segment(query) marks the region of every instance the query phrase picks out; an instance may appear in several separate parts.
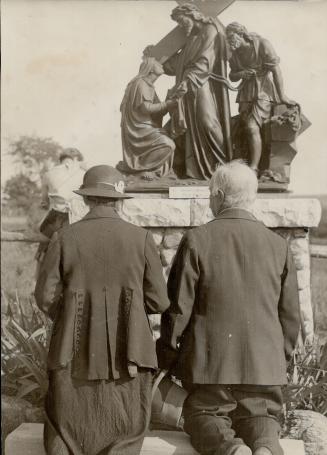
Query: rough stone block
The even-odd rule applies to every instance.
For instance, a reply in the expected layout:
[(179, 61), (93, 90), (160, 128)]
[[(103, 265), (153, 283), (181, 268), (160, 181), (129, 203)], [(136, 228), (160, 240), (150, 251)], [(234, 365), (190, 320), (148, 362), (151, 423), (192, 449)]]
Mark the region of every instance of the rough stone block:
[(164, 238), (163, 243), (164, 248), (170, 249), (171, 248), (177, 249), (180, 242), (183, 236), (184, 230), (181, 229), (169, 228), (166, 231)]
[(214, 217), (209, 206), (209, 200), (207, 199), (193, 199), (192, 201), (191, 199), (190, 210), (190, 222), (191, 226), (198, 226), (206, 223), (214, 219)]
[(166, 266), (170, 266), (176, 253), (176, 250), (174, 249), (170, 249), (168, 250), (161, 250), (160, 254), (161, 260), (162, 263), (164, 267)]
[(310, 252), (309, 243), (307, 238), (297, 238), (290, 241), (290, 248), (293, 255), (293, 259), (297, 270), (310, 270)]
[(287, 418), (289, 431), (287, 433), (287, 437), (298, 439), (299, 438), (303, 439), (305, 447), (305, 455), (327, 455), (327, 418), (321, 414), (313, 411), (305, 410), (295, 410), (288, 413)]
[[(252, 211), (254, 215), (268, 227), (303, 228), (318, 226), (321, 216), (321, 209), (320, 202), (316, 199), (278, 198), (258, 198)], [(211, 212), (208, 199), (197, 199), (191, 201), (191, 225), (196, 226), (206, 223), (214, 218)]]
[(308, 287), (299, 291), (299, 297), (300, 311), (302, 324), (303, 336), (307, 341), (312, 341), (314, 334), (313, 311), (311, 303), (311, 294), (310, 287)]
[(258, 198), (254, 206), (253, 211), (254, 215), (268, 227), (313, 227), (318, 225), (321, 217), (321, 207), (320, 203), (317, 199), (287, 198)]
[(311, 294), (310, 287), (308, 287), (304, 289), (299, 291), (299, 301), (300, 307), (302, 314), (303, 320), (307, 321), (308, 320), (312, 320), (312, 313), (311, 298)]
[(118, 209), (118, 212), (123, 219), (129, 222), (140, 226), (155, 227), (181, 226), (181, 227), (190, 225), (190, 200), (180, 200), (141, 198), (140, 199), (134, 198), (135, 199), (124, 200)]
[(305, 289), (306, 288), (310, 288), (310, 270), (307, 268), (305, 268), (305, 269), (297, 271), (298, 289), (301, 290)]
[[(190, 443), (189, 436), (183, 432), (167, 431), (151, 431), (146, 435), (141, 451), (141, 455), (197, 455), (197, 453), (192, 447)], [(39, 424), (23, 424), (7, 437), (5, 445), (5, 451), (6, 455), (45, 455), (42, 439), (43, 429), (43, 425)], [(284, 439), (280, 441), (286, 455), (305, 455), (303, 442), (299, 440)], [(327, 452), (315, 452), (324, 455)]]

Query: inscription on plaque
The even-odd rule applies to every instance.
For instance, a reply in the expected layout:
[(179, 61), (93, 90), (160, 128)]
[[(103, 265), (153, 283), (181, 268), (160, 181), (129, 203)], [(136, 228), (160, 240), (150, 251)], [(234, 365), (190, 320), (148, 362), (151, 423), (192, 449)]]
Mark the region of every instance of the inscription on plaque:
[(198, 187), (192, 186), (185, 186), (183, 187), (169, 187), (169, 198), (174, 199), (205, 199), (209, 198), (210, 194), (208, 186), (196, 186)]

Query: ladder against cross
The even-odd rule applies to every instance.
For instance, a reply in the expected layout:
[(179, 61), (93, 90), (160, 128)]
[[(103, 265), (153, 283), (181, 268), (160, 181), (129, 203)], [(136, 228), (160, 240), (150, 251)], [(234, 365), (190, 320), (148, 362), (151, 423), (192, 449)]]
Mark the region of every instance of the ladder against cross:
[[(148, 53), (162, 63), (164, 63), (184, 46), (187, 39), (185, 32), (181, 27), (177, 26), (157, 43)], [(194, 3), (204, 15), (208, 17), (212, 17), (216, 18), (219, 14), (234, 2), (236, 0), (192, 0), (194, 1), (177, 0), (177, 4), (181, 5), (185, 3)]]

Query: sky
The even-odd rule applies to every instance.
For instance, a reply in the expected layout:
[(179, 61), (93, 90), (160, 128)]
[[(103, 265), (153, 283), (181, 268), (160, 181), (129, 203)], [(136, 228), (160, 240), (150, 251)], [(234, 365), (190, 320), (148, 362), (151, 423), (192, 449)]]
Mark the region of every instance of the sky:
[[(52, 138), (63, 146), (78, 147), (90, 165), (106, 163), (114, 166), (122, 157), (120, 131), (120, 105), (127, 83), (137, 74), (143, 50), (148, 44), (155, 44), (176, 25), (169, 16), (176, 3), (171, 1), (59, 0), (2, 0), (2, 95), (1, 99), (2, 161), (2, 183), (16, 171), (8, 153), (8, 142), (24, 134)], [(224, 25), (237, 21), (270, 40), (280, 57), (286, 95), (298, 102), (313, 125), (297, 139), (298, 153), (292, 164), (290, 189), (297, 194), (327, 193), (327, 30), (325, 20), (327, 16), (327, 1), (236, 1), (219, 16)], [(158, 95), (165, 99), (167, 89), (175, 84), (173, 78), (164, 75), (156, 83)], [(232, 112), (236, 114), (235, 96), (231, 95)]]

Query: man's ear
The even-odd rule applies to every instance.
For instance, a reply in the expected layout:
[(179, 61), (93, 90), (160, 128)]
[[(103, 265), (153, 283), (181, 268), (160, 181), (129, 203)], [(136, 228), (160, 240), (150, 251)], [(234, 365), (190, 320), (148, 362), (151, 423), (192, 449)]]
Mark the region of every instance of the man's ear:
[(218, 198), (220, 206), (223, 204), (225, 196), (224, 192), (220, 189), (218, 189), (218, 192), (216, 197)]
[(215, 196), (211, 196), (210, 200), (210, 204), (211, 212), (212, 210), (214, 216), (217, 216), (221, 209), (222, 205), (224, 201), (224, 194), (222, 190), (218, 190), (217, 194)]

